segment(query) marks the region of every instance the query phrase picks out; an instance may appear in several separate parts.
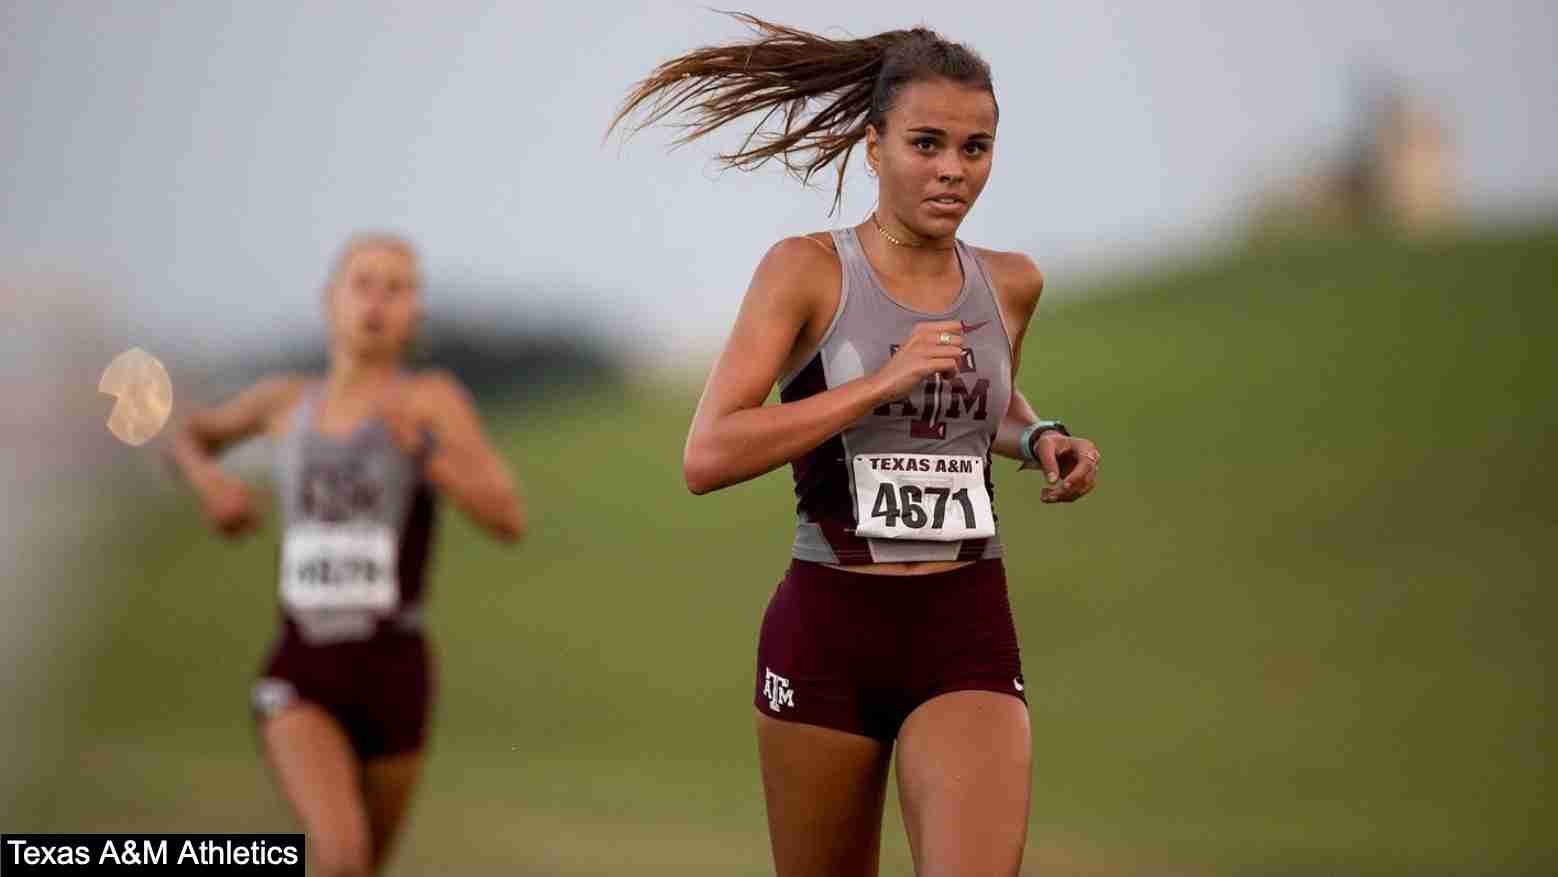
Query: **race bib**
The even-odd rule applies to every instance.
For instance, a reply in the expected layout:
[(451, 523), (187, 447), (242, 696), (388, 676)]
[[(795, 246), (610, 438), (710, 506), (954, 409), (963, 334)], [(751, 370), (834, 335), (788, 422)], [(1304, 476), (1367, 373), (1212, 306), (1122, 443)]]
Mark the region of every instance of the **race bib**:
[(856, 505), (856, 534), (863, 537), (933, 541), (953, 541), (990, 537), (995, 534), (994, 514), (985, 483), (985, 458), (974, 456), (893, 453), (889, 454), (857, 454), (853, 459)]
[(324, 524), (306, 523), (288, 527), (283, 544), (281, 571), (281, 598), (284, 605), (293, 610), (364, 609), (385, 612), (394, 610), (398, 604), (397, 543), (393, 529), (379, 524)]

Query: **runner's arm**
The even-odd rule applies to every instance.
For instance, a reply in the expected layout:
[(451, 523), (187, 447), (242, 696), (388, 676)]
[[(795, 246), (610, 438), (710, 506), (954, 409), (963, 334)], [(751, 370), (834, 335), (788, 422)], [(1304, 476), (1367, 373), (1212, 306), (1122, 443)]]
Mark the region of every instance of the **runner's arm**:
[(804, 238), (788, 238), (773, 247), (758, 266), (730, 336), (706, 384), (691, 425), (684, 450), (684, 479), (692, 493), (701, 494), (760, 476), (812, 450), (885, 401), (895, 398), (931, 372), (956, 370), (961, 351), (954, 345), (938, 345), (932, 338), (957, 324), (923, 323), (883, 369), (790, 404), (763, 404), (829, 285), (841, 282), (837, 258)]
[(292, 375), (262, 379), (221, 405), (197, 410), (176, 427), (166, 451), (167, 458), (181, 477), (198, 491), (214, 480), (226, 477), (221, 471), (217, 459), (225, 449), (248, 438), (266, 431), (275, 417), (294, 403), (305, 384), (303, 379)]
[[(1016, 386), (1023, 341), (1037, 307), (1044, 283), (1042, 274), (1030, 258), (1019, 253), (994, 253), (988, 258), (997, 290), (1006, 290), (1003, 312), (1014, 329), (1012, 339), (1013, 391), (1009, 407), (1000, 424), (992, 452), (1024, 462), (1024, 468), (1033, 467), (1020, 446), (1022, 433), (1041, 418)], [(1098, 450), (1090, 439), (1069, 436), (1057, 431), (1045, 431), (1034, 443), (1033, 451), (1049, 485), (1040, 492), (1044, 502), (1071, 502), (1084, 496), (1093, 489), (1097, 472)]]
[(426, 412), (421, 421), (435, 425), (436, 443), (431, 449), (424, 470), (429, 481), (450, 498), (470, 519), (502, 541), (512, 543), (523, 536), (528, 526), (527, 509), (507, 466), (488, 441), (470, 396), (453, 376), (445, 372), (433, 372), (424, 379)]

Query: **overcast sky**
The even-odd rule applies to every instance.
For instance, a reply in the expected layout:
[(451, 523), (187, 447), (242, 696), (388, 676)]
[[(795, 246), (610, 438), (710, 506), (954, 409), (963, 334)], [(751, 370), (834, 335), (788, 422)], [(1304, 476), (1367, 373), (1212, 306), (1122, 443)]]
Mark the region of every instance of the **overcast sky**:
[[(43, 279), (71, 278), (103, 291), (131, 343), (263, 345), (280, 330), (317, 332), (317, 291), (330, 254), (354, 228), (401, 229), (422, 246), (430, 276), (447, 283), (540, 290), (536, 296), (434, 301), (432, 307), (553, 321), (559, 312), (590, 314), (658, 349), (706, 353), (724, 334), (757, 259), (780, 236), (857, 222), (874, 200), (863, 174), (849, 190), (841, 215), (828, 217), (828, 191), (806, 192), (778, 172), (715, 174), (707, 145), (667, 153), (665, 131), (602, 146), (602, 129), (629, 84), (676, 51), (741, 35), (738, 25), (694, 3), (248, 2), (100, 3), (83, 0), (0, 0), (0, 187), (0, 280), (37, 292)], [(1550, 2), (1427, 2), (1423, 0), (1070, 4), (764, 2), (743, 8), (802, 28), (860, 35), (923, 22), (978, 49), (993, 65), (1002, 111), (994, 178), (961, 235), (975, 244), (1028, 251), (1046, 267), (1052, 290), (1225, 228), (1249, 192), (1297, 159), (1339, 144), (1352, 117), (1355, 73), (1373, 68), (1403, 77), (1448, 118), (1458, 150), (1463, 200), (1480, 215), (1547, 211), (1558, 202), (1558, 16)]]

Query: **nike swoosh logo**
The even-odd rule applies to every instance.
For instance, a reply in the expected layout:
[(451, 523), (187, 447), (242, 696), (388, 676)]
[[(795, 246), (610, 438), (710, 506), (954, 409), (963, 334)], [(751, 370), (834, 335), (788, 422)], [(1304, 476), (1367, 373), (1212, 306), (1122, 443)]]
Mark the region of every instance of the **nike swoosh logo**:
[(987, 320), (971, 324), (965, 321), (961, 323), (961, 332), (965, 335), (973, 332), (988, 324), (991, 320)]

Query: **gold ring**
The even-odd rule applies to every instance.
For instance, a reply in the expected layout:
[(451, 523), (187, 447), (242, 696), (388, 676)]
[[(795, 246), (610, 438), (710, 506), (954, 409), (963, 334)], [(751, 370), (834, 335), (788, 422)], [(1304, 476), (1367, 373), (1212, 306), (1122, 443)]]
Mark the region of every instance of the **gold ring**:
[(944, 331), (939, 334), (939, 342), (943, 345), (950, 345), (952, 342), (952, 335), (949, 333)]

